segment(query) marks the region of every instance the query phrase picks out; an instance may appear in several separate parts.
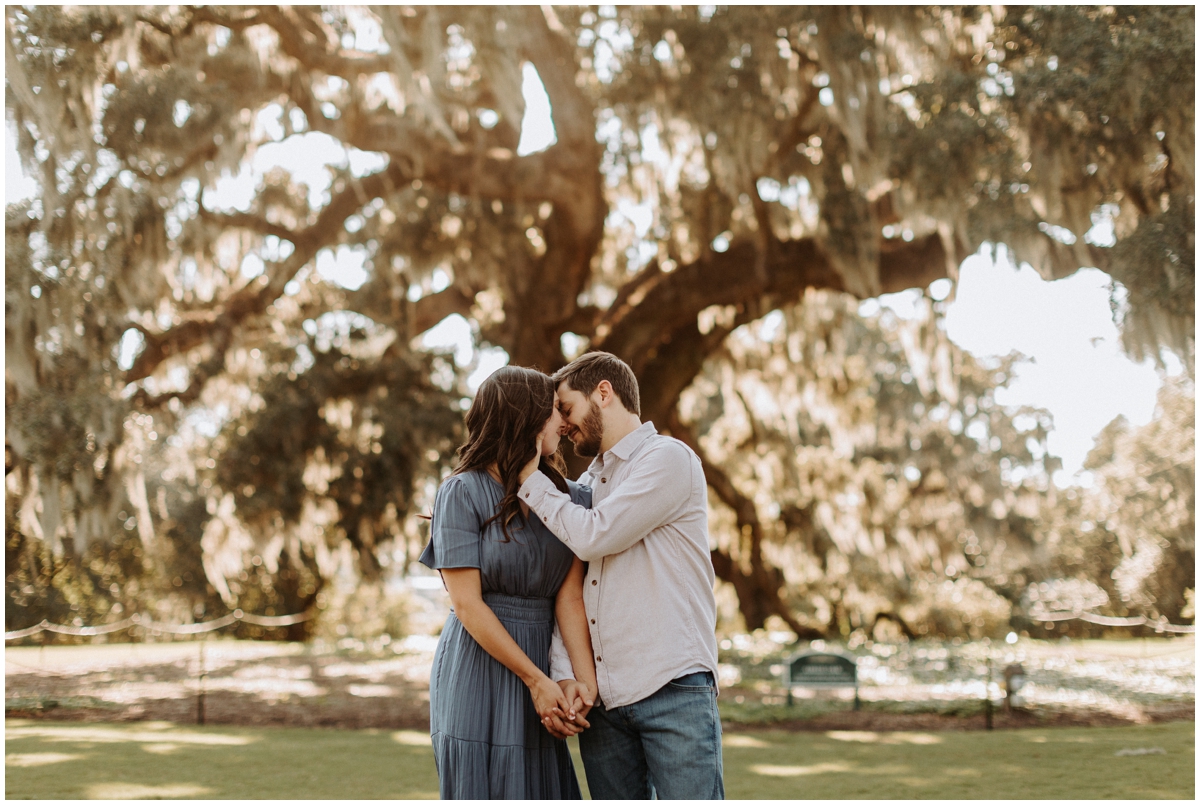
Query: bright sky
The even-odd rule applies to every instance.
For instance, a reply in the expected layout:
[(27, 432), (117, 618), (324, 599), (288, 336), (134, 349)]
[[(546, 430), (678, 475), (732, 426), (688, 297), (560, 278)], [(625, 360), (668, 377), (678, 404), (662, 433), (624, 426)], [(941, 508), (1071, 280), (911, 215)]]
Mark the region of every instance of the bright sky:
[[(948, 306), (947, 332), (958, 345), (979, 357), (1004, 355), (1016, 349), (1032, 360), (1020, 366), (1015, 382), (997, 394), (997, 402), (1007, 406), (1032, 405), (1048, 409), (1055, 419), (1048, 450), (1063, 459), (1063, 469), (1054, 475), (1057, 486), (1090, 482), (1080, 469), (1098, 431), (1119, 414), (1136, 424), (1149, 422), (1162, 378), (1150, 363), (1136, 364), (1123, 354), (1109, 308), (1108, 276), (1095, 269), (1084, 269), (1061, 281), (1045, 282), (1028, 265), (1017, 269), (1004, 259), (996, 263), (977, 254), (963, 263), (955, 300)], [(346, 165), (358, 176), (384, 167), (388, 157), (346, 148), (325, 134), (305, 133), (284, 139), (279, 106), (262, 111), (256, 125), (272, 142), (260, 147), (248, 168), (236, 176), (226, 176), (204, 194), (210, 207), (247, 209), (260, 178), (273, 167), (283, 166), (308, 188), (313, 204), (327, 200), (331, 178), (325, 165)], [(453, 314), (418, 339), (426, 349), (453, 349), (456, 364), (471, 369), (467, 384), (473, 392), (489, 374), (507, 363), (509, 357), (501, 348), (475, 348), (476, 334), (467, 319)], [(518, 154), (540, 151), (555, 142), (550, 103), (535, 69), (525, 64), (523, 88), (526, 106)], [(344, 246), (318, 253), (315, 270), (325, 279), (353, 290), (366, 280), (363, 249)], [(7, 203), (36, 194), (36, 184), (23, 173), (16, 153), (13, 126), (6, 125), (5, 199)], [(901, 316), (911, 315), (916, 290), (864, 301), (864, 313), (885, 305)], [(261, 260), (242, 264), (246, 274), (261, 272)], [(122, 363), (132, 363), (134, 342), (123, 347)], [(1171, 374), (1183, 371), (1178, 361), (1166, 356)], [(439, 290), (445, 275), (427, 290)], [(623, 215), (633, 221), (635, 210)]]
[[(995, 394), (998, 403), (1007, 406), (1030, 405), (1050, 410), (1055, 424), (1048, 438), (1048, 452), (1061, 458), (1064, 466), (1054, 475), (1055, 485), (1090, 484), (1090, 473), (1080, 473), (1084, 459), (1094, 443), (1095, 435), (1119, 414), (1135, 424), (1145, 424), (1151, 420), (1162, 378), (1151, 362), (1136, 363), (1123, 353), (1109, 306), (1109, 276), (1095, 268), (1085, 268), (1064, 279), (1046, 283), (1028, 264), (1016, 269), (1005, 257), (996, 262), (977, 254), (962, 263), (956, 295), (946, 311), (946, 328), (951, 340), (977, 357), (1002, 356), (1016, 350), (1031, 359), (1017, 366), (1015, 381)], [(878, 301), (903, 317), (911, 316), (918, 291), (883, 296)], [(1164, 356), (1170, 375), (1182, 371), (1182, 365), (1168, 352)]]

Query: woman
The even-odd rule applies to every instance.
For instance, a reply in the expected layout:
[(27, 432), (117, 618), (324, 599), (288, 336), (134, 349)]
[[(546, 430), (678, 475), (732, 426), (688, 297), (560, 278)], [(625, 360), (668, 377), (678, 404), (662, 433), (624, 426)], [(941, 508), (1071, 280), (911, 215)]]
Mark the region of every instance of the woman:
[[(550, 735), (542, 721), (552, 719), (571, 720), (583, 703), (595, 701), (596, 679), (582, 597), (584, 566), (518, 499), (518, 473), (534, 456), (539, 433), (542, 439), (540, 470), (579, 505), (590, 506), (591, 490), (564, 479), (557, 451), (561, 422), (551, 378), (534, 370), (508, 366), (493, 373), (481, 386), (466, 418), (468, 441), (459, 449), (460, 465), (439, 488), (433, 510), (430, 542), (419, 561), (440, 571), (453, 607), (439, 640), (430, 680), (431, 733), (442, 798), (580, 799), (581, 793), (565, 741)], [(549, 678), (549, 651), (555, 619), (580, 684), (563, 689)]]

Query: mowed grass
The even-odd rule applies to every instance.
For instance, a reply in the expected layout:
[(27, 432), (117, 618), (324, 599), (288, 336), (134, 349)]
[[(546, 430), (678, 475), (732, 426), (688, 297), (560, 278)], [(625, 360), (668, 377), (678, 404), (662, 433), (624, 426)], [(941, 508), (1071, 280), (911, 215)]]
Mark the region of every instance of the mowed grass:
[[(1032, 729), (959, 732), (853, 732), (793, 733), (774, 731), (730, 733), (724, 739), (726, 795), (738, 799), (1114, 799), (1195, 799), (1195, 723), (1175, 722), (1148, 726)], [(1128, 750), (1152, 750), (1146, 754), (1128, 754)]]
[[(725, 735), (726, 796), (741, 799), (851, 799), (855, 798), (1020, 799), (1195, 798), (1194, 725), (1190, 721), (1137, 727), (1037, 729), (985, 732), (870, 733), (866, 732), (797, 733), (778, 731), (737, 732)], [(45, 799), (113, 798), (384, 799), (437, 798), (437, 780), (427, 734), (413, 731), (200, 727), (161, 723), (86, 724), (9, 719), (6, 723), (6, 797)], [(1163, 750), (1142, 754), (1116, 754), (1124, 750)], [(576, 750), (576, 768), (585, 783)]]
[(237, 798), (260, 799), (437, 799), (438, 785), (428, 735), (412, 731), (353, 730), (182, 726), (163, 722), (94, 724), (8, 719), (6, 723), (6, 798), (62, 799)]

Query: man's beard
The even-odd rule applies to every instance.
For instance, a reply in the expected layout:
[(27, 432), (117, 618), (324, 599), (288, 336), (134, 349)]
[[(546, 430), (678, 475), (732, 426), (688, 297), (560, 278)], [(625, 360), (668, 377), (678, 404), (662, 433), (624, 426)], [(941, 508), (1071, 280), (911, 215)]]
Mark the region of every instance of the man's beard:
[(581, 425), (577, 430), (582, 436), (582, 440), (577, 443), (572, 439), (572, 445), (575, 453), (581, 457), (593, 458), (599, 454), (603, 436), (603, 421), (598, 406), (589, 403), (589, 410)]

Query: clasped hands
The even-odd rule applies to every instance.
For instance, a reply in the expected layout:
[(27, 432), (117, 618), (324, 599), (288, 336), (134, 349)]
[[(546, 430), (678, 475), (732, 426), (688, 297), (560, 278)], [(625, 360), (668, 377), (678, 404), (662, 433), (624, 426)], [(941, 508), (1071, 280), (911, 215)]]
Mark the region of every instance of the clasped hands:
[(555, 684), (547, 679), (546, 683), (540, 684), (532, 691), (533, 702), (544, 727), (557, 738), (564, 739), (578, 734), (591, 725), (585, 718), (595, 702), (596, 692), (583, 683), (575, 680), (562, 680)]

